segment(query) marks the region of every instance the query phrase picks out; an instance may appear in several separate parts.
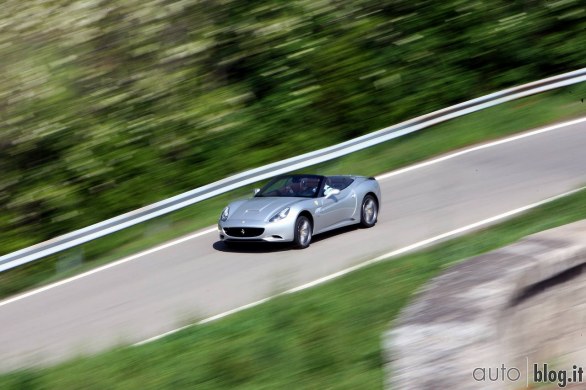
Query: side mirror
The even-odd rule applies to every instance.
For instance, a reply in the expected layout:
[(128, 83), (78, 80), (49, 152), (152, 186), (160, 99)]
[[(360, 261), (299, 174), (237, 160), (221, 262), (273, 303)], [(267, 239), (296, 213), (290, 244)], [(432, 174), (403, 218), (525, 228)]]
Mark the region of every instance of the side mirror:
[(257, 194), (260, 190), (260, 188), (255, 188), (253, 191), (253, 196)]
[(331, 189), (326, 195), (326, 199), (327, 199), (333, 196), (338, 195), (341, 191), (338, 189)]

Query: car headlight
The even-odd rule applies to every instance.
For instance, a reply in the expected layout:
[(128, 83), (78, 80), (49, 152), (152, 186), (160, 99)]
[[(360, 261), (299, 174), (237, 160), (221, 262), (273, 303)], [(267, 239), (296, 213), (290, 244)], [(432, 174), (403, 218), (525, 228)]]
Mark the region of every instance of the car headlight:
[(230, 208), (228, 207), (226, 207), (223, 211), (220, 218), (221, 221), (226, 221), (228, 219), (229, 215)]
[(270, 222), (273, 222), (278, 221), (285, 218), (288, 214), (290, 210), (290, 208), (288, 207), (286, 208), (285, 208), (278, 213), (273, 216), (270, 220)]

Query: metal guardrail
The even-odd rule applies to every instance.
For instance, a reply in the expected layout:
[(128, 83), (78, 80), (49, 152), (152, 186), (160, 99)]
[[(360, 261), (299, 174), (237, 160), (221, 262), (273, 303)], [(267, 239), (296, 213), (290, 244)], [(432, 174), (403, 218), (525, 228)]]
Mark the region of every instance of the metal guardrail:
[(509, 101), (550, 90), (586, 81), (586, 68), (578, 70), (497, 92), (421, 116), (336, 145), (243, 172), (178, 195), (87, 227), (23, 249), (4, 255), (0, 257), (0, 272), (8, 270), (110, 234), (151, 219), (171, 212), (234, 189), (278, 175), (300, 169), (346, 155), (431, 126), (435, 124)]

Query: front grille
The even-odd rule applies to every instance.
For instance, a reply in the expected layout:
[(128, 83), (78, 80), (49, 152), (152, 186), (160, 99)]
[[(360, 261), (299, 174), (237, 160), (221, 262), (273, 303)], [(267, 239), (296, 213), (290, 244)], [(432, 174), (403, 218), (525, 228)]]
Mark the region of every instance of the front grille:
[(232, 228), (224, 228), (224, 230), (229, 236), (236, 237), (255, 237), (259, 236), (264, 233), (265, 228), (242, 227), (236, 227)]

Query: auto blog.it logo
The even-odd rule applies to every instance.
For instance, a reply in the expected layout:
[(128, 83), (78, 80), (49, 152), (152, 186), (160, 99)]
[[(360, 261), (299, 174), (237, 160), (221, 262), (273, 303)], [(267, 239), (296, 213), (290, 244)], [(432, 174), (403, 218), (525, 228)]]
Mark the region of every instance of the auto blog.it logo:
[[(527, 370), (526, 377), (522, 378), (526, 381), (526, 387), (531, 383), (537, 384), (554, 383), (560, 388), (564, 388), (571, 383), (582, 383), (584, 371), (582, 367), (574, 364), (570, 370), (554, 370), (546, 363), (542, 364), (534, 363), (532, 366), (533, 369), (531, 373), (529, 362), (527, 360)], [(489, 368), (478, 367), (473, 370), (472, 376), (476, 382), (516, 382), (522, 379), (521, 371), (516, 367), (507, 367), (504, 363), (499, 367), (487, 367)]]

